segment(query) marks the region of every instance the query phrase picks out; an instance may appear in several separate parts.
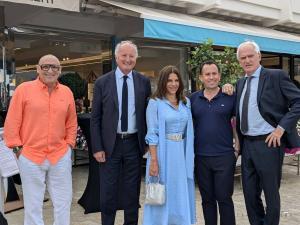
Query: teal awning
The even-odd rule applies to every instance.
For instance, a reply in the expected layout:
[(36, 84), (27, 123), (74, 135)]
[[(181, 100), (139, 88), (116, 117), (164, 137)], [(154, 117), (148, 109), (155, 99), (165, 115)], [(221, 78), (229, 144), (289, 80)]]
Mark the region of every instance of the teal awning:
[(143, 36), (147, 38), (194, 43), (201, 43), (209, 39), (213, 39), (214, 45), (236, 47), (242, 42), (246, 40), (255, 40), (263, 51), (300, 55), (300, 36), (294, 35), (289, 33), (283, 32), (268, 28), (244, 24), (230, 22), (214, 19), (205, 18), (168, 11), (166, 11), (150, 8), (129, 4), (108, 0), (98, 0), (100, 1), (126, 10), (132, 14), (132, 16), (139, 17), (143, 20)]
[[(148, 19), (144, 19), (144, 37), (160, 39), (167, 40), (187, 42), (194, 43), (200, 43), (204, 42), (209, 39), (213, 40), (214, 45), (223, 46), (237, 47), (240, 43), (246, 40), (252, 40), (258, 43), (262, 51), (281, 53), (286, 53), (300, 55), (300, 37), (298, 37), (293, 40), (286, 39), (284, 36), (275, 38), (271, 36), (267, 36), (267, 29), (262, 35), (256, 34), (239, 33), (209, 28), (198, 27), (187, 25), (173, 23)], [(289, 35), (281, 32), (283, 36), (284, 35)]]

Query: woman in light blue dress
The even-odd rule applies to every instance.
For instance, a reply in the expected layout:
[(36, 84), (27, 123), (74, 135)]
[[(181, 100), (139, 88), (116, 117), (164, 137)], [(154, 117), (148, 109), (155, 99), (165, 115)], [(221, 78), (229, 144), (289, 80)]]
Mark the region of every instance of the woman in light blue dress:
[(178, 69), (173, 66), (166, 66), (160, 71), (157, 89), (153, 97), (149, 102), (146, 115), (148, 132), (147, 130), (146, 141), (149, 145), (149, 151), (147, 160), (146, 175), (146, 183), (151, 176), (159, 176), (160, 182), (166, 185), (166, 199), (165, 204), (159, 206), (145, 204), (144, 211), (143, 225), (190, 225), (196, 223), (195, 208), (194, 168), (193, 127), (189, 100), (183, 96), (183, 84)]

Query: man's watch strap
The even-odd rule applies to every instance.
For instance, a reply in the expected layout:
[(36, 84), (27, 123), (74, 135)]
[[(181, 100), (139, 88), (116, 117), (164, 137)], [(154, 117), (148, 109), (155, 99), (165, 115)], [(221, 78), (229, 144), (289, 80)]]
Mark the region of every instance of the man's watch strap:
[(15, 146), (17, 147), (13, 147), (13, 152), (16, 154), (20, 152), (22, 150), (23, 146)]

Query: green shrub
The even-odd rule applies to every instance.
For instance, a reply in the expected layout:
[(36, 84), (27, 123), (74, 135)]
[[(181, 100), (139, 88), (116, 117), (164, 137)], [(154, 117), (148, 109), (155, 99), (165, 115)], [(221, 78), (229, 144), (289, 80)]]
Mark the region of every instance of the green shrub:
[(65, 85), (69, 87), (73, 93), (74, 97), (75, 100), (83, 98), (86, 94), (86, 87), (87, 89), (86, 81), (80, 77), (80, 75), (76, 72), (67, 72), (69, 73), (62, 74), (58, 79), (60, 83)]
[(192, 78), (196, 82), (198, 87), (201, 87), (201, 82), (199, 79), (199, 75), (200, 73), (199, 68), (202, 63), (206, 61), (211, 60), (215, 61), (220, 67), (221, 71), (221, 85), (228, 83), (235, 85), (240, 76), (244, 73), (236, 57), (235, 48), (225, 47), (223, 51), (215, 51), (213, 48), (213, 39), (208, 39), (205, 43), (200, 44), (191, 51), (191, 58), (186, 62), (190, 67)]

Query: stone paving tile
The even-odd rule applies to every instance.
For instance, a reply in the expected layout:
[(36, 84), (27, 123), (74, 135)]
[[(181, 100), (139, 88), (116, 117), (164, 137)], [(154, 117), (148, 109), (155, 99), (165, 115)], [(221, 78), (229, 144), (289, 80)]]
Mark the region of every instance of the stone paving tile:
[[(297, 168), (285, 165), (283, 169), (283, 178), (280, 192), (282, 201), (281, 212), (281, 218), (280, 225), (300, 225), (300, 176), (296, 176), (296, 169)], [(77, 203), (78, 199), (80, 198), (85, 187), (88, 175), (88, 168), (85, 166), (73, 168), (73, 199), (71, 215), (72, 218), (71, 225), (100, 225), (100, 213), (85, 214), (82, 208)], [(233, 198), (235, 206), (237, 225), (249, 225), (245, 208), (242, 190), (241, 188), (239, 179), (237, 178), (235, 182), (235, 190)], [(23, 210), (17, 210), (19, 211), (12, 212), (6, 215), (9, 225), (22, 225), (23, 217)], [(51, 200), (44, 203), (44, 213), (45, 225), (52, 225), (53, 221), (52, 214), (52, 209)], [(197, 216), (198, 220), (196, 225), (202, 225), (204, 224), (201, 206), (201, 198), (198, 190), (196, 187), (196, 200)], [(123, 225), (123, 213), (118, 211), (115, 225)], [(142, 185), (141, 196), (141, 202), (143, 205), (144, 191), (144, 185)], [(139, 225), (142, 225), (142, 210), (140, 210), (140, 220)], [(285, 160), (289, 162), (294, 162), (294, 158), (289, 158)]]

